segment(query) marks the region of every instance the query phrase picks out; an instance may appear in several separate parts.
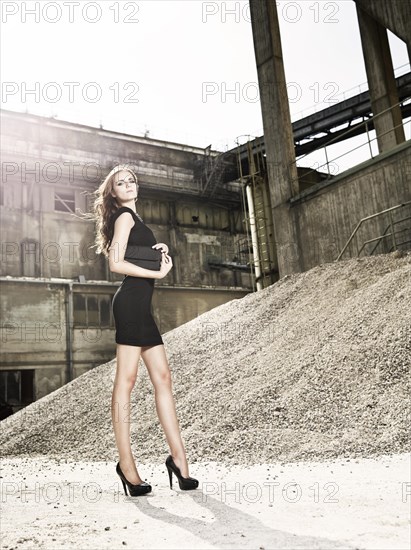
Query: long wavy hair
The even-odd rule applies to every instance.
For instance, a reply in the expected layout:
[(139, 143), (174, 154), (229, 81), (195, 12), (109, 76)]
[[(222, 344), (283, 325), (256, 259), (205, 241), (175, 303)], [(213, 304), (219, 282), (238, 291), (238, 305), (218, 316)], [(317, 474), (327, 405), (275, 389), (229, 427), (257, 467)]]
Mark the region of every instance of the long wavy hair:
[(92, 206), (92, 212), (84, 214), (84, 218), (95, 221), (96, 229), (95, 244), (90, 248), (95, 248), (96, 254), (102, 254), (108, 257), (108, 252), (114, 232), (114, 225), (112, 222), (112, 216), (119, 207), (111, 193), (113, 189), (114, 175), (121, 171), (128, 171), (135, 179), (137, 184), (138, 178), (135, 172), (131, 166), (127, 164), (121, 164), (116, 166), (110, 171), (96, 190), (91, 194), (95, 197)]

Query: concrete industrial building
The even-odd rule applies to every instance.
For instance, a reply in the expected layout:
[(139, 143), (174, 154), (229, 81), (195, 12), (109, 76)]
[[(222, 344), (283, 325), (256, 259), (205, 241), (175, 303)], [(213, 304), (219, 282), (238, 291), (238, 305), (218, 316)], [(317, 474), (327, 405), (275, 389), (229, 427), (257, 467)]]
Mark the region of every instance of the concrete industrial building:
[(93, 367), (111, 359), (115, 353), (114, 324), (111, 312), (111, 299), (123, 277), (110, 272), (106, 258), (93, 252), (94, 224), (74, 215), (90, 210), (93, 191), (116, 163), (130, 163), (139, 175), (140, 187), (138, 210), (145, 222), (153, 229), (158, 242), (168, 242), (174, 266), (167, 278), (157, 281), (152, 310), (162, 334), (214, 307), (253, 291), (250, 269), (239, 249), (245, 238), (239, 183), (230, 183), (219, 188), (211, 195), (203, 189), (202, 176), (207, 173), (207, 162), (216, 152), (168, 142), (123, 134), (33, 115), (1, 111), (2, 138), (1, 229), (2, 236), (1, 291), (2, 334), (1, 370), (3, 398), (21, 406), (46, 394)]
[[(0, 380), (2, 384), (1, 396), (9, 401), (12, 394), (16, 409), (46, 394), (89, 369), (114, 357), (115, 346), (110, 301), (122, 278), (109, 272), (105, 258), (96, 256), (90, 247), (94, 240), (92, 224), (74, 217), (77, 207), (86, 212), (90, 207), (87, 192), (93, 191), (107, 172), (117, 163), (131, 163), (136, 169), (141, 183), (138, 210), (160, 242), (168, 242), (175, 269), (156, 287), (153, 303), (154, 315), (163, 333), (220, 304), (269, 285), (286, 275), (306, 271), (316, 265), (355, 255), (387, 252), (395, 248), (411, 248), (411, 141), (405, 139), (404, 120), (410, 117), (411, 74), (395, 79), (386, 31), (387, 27), (411, 47), (410, 4), (403, 1), (358, 0), (356, 4), (370, 91), (291, 124), (282, 56), (276, 2), (251, 0), (250, 7), (265, 135), (224, 153), (100, 129), (53, 119), (7, 111), (1, 112), (2, 140), (2, 174), (0, 204), (2, 237), (1, 288), (2, 342)], [(323, 170), (310, 170), (297, 165), (297, 156), (337, 140), (341, 141), (375, 129), (378, 155), (335, 176)]]

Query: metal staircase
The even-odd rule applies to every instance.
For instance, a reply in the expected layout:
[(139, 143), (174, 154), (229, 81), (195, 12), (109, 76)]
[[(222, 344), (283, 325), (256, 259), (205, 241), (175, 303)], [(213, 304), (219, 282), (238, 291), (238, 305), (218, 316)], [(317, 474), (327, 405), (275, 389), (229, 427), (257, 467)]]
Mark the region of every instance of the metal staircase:
[(230, 152), (223, 152), (215, 156), (211, 156), (211, 145), (205, 149), (205, 154), (204, 156), (200, 179), (201, 185), (200, 195), (209, 198), (213, 196), (215, 192), (222, 184), (224, 180), (225, 168), (232, 165), (232, 159), (231, 161), (232, 153)]

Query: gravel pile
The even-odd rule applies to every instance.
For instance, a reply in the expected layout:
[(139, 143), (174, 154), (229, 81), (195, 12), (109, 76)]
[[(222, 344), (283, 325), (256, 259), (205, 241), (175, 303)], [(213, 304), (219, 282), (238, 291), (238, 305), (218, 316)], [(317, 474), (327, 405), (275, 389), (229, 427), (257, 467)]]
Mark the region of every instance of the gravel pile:
[[(163, 335), (172, 374), (177, 411), (189, 461), (220, 461), (230, 464), (247, 464), (267, 462), (366, 456), (405, 452), (410, 449), (411, 279), (411, 253), (396, 253), (323, 264), (303, 273), (285, 277), (268, 288), (222, 305)], [(2, 456), (45, 456), (69, 460), (112, 461), (118, 459), (111, 422), (110, 402), (116, 365), (114, 360), (92, 370), (1, 422), (0, 445)], [(132, 396), (131, 433), (134, 456), (139, 463), (163, 461), (169, 449), (156, 414), (153, 388), (142, 360)]]

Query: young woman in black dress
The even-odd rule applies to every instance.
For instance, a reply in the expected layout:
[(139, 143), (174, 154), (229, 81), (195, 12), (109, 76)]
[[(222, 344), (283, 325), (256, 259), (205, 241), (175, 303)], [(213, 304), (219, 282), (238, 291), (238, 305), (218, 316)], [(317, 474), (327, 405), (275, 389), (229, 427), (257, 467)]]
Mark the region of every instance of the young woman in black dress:
[[(122, 480), (125, 492), (128, 486), (131, 497), (151, 492), (151, 485), (142, 481), (136, 467), (130, 444), (129, 408), (131, 393), (136, 381), (140, 357), (143, 359), (154, 387), (157, 414), (164, 431), (171, 453), (166, 460), (171, 489), (172, 485), (172, 472), (177, 476), (181, 490), (196, 489), (199, 481), (189, 476), (188, 464), (177, 418), (172, 390), (172, 380), (162, 338), (151, 313), (151, 302), (155, 279), (163, 279), (173, 267), (167, 244), (157, 242), (151, 230), (146, 226), (136, 210), (139, 185), (135, 172), (127, 165), (118, 165), (107, 175), (97, 191), (94, 209), (97, 226), (97, 253), (102, 253), (108, 257), (110, 270), (125, 276), (112, 301), (112, 308), (116, 326), (116, 350), (117, 366), (111, 404), (113, 426), (119, 455), (116, 471)], [(127, 244), (150, 246), (161, 250), (162, 258), (160, 271), (145, 269), (124, 260), (124, 255)]]

